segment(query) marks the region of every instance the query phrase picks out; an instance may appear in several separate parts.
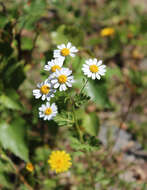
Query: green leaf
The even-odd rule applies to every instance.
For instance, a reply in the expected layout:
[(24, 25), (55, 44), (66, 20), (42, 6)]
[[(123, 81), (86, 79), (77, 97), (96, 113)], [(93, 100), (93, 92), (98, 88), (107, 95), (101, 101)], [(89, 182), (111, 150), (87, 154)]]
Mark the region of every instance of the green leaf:
[(93, 113), (86, 114), (86, 112), (83, 118), (82, 126), (85, 128), (86, 132), (93, 136), (97, 136), (99, 129), (99, 120), (97, 116), (96, 117), (96, 113), (93, 112)]
[(23, 184), (22, 183), (19, 187), (20, 190), (28, 190), (28, 188)]
[(45, 12), (46, 7), (47, 5), (46, 6), (46, 1), (30, 1), (30, 6), (26, 6), (26, 4), (25, 2), (24, 9), (24, 13), (21, 15), (19, 15), (18, 22), (19, 29), (20, 28), (25, 27), (27, 29), (31, 30), (35, 28), (36, 27), (36, 23), (41, 17)]
[(22, 40), (22, 50), (31, 50), (33, 47), (33, 40), (31, 38), (23, 37)]
[(46, 190), (51, 189), (49, 188), (55, 189), (56, 187), (56, 181), (53, 179), (45, 179), (43, 182), (43, 189)]
[(14, 91), (9, 90), (8, 96), (4, 94), (0, 96), (0, 102), (4, 107), (15, 110), (22, 110), (23, 107), (22, 106), (20, 102), (18, 94)]
[(90, 100), (90, 97), (83, 93), (79, 93), (81, 94), (76, 94), (74, 97), (75, 107), (78, 108), (79, 108)]
[(49, 148), (47, 147), (39, 147), (35, 150), (35, 154), (34, 159), (36, 161), (42, 161), (46, 162), (46, 160), (47, 160), (50, 153), (51, 152)]
[(2, 156), (1, 156), (2, 159), (1, 159), (0, 162), (0, 173), (5, 172), (5, 173), (9, 173), (12, 172), (13, 174), (14, 171), (11, 165), (10, 166), (10, 162), (9, 164), (8, 162), (3, 160)]
[[(87, 143), (81, 143), (78, 139), (73, 137), (69, 137), (70, 142), (70, 146), (74, 149), (77, 151), (75, 152), (79, 151), (77, 152), (82, 151), (87, 151), (88, 152), (96, 150), (96, 147), (94, 147), (90, 145)], [(82, 154), (81, 152), (80, 154)]]
[(11, 124), (9, 124), (3, 121), (0, 124), (0, 143), (2, 144), (3, 148), (11, 150), (14, 154), (22, 159), (27, 162), (29, 161), (28, 152), (28, 148), (26, 142), (26, 124), (24, 120), (20, 118), (16, 118)]
[(54, 121), (60, 126), (66, 126), (71, 127), (74, 123), (73, 114), (70, 112), (63, 112), (59, 114), (54, 118)]
[(92, 100), (102, 108), (111, 108), (111, 106), (108, 96), (106, 85), (106, 83), (104, 79), (100, 79), (102, 80), (96, 80), (94, 81), (90, 80), (87, 85), (85, 89), (86, 92), (88, 96), (90, 96)]
[(0, 72), (3, 83), (5, 87), (5, 89), (11, 88), (18, 89), (18, 88), (22, 82), (23, 82), (25, 78), (24, 67), (24, 61), (17, 62), (19, 61), (15, 58), (7, 58), (9, 59), (4, 59), (2, 63), (4, 64), (4, 66), (2, 70)]
[(11, 189), (13, 188), (13, 185), (10, 180), (7, 174), (3, 172), (0, 172), (0, 185), (2, 185), (4, 187)]
[(67, 43), (69, 41), (73, 43), (73, 44), (77, 46), (83, 44), (84, 34), (78, 27), (65, 25), (62, 25), (58, 27), (57, 31), (53, 32), (52, 33), (52, 37), (55, 43), (58, 44), (63, 43)]
[(112, 82), (111, 79), (113, 76), (117, 76), (119, 79), (120, 80), (124, 79), (123, 78), (123, 76), (121, 70), (117, 65), (116, 67), (112, 68), (107, 68), (107, 71), (105, 77), (107, 81), (108, 82)]

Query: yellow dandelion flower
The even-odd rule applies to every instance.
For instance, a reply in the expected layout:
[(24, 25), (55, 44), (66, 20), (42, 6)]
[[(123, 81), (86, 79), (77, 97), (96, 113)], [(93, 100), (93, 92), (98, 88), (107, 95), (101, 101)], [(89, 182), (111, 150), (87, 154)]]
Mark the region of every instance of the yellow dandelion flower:
[(69, 154), (64, 151), (62, 151), (56, 150), (58, 151), (53, 151), (50, 156), (48, 162), (51, 168), (51, 170), (55, 171), (57, 173), (65, 172), (66, 171), (70, 168), (72, 164), (71, 162), (71, 158)]
[(33, 172), (34, 168), (35, 167), (31, 164), (33, 163), (28, 163), (26, 164), (26, 168), (29, 172)]
[(112, 28), (109, 27), (102, 29), (100, 33), (100, 34), (102, 37), (109, 36), (113, 36), (115, 32), (116, 31)]

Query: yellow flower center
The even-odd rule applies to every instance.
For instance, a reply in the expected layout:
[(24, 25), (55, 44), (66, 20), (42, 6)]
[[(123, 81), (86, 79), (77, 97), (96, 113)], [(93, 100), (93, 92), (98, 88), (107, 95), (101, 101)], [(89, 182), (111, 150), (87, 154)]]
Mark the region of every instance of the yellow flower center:
[(28, 171), (32, 172), (34, 170), (34, 166), (30, 163), (27, 163), (26, 168)]
[(61, 70), (61, 67), (57, 65), (54, 65), (51, 69), (53, 73), (54, 71), (55, 73), (56, 69)]
[(47, 108), (44, 113), (46, 114), (44, 115), (50, 115), (52, 113), (52, 109), (51, 108)]
[(56, 167), (59, 168), (60, 168), (63, 163), (64, 162), (60, 159), (56, 160)]
[(58, 78), (59, 83), (63, 83), (62, 84), (66, 82), (67, 80), (67, 76), (64, 75), (60, 75)]
[(70, 54), (70, 50), (68, 48), (64, 48), (61, 50), (61, 54), (64, 56), (68, 56)]
[(47, 85), (43, 85), (40, 89), (40, 90), (42, 93), (43, 94), (48, 94), (50, 90), (49, 86)]
[(90, 65), (90, 70), (93, 74), (94, 73), (98, 72), (99, 69), (97, 65)]

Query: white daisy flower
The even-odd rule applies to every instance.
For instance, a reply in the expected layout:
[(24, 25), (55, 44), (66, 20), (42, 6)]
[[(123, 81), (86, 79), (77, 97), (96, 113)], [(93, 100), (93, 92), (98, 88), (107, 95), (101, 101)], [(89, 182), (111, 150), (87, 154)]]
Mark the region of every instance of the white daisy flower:
[(55, 72), (50, 76), (50, 80), (53, 85), (55, 89), (58, 88), (59, 88), (59, 91), (64, 91), (68, 88), (66, 87), (72, 87), (72, 84), (74, 81), (72, 74), (71, 76), (72, 72), (72, 71), (67, 68), (63, 68), (60, 70), (56, 70), (56, 72)]
[(54, 117), (56, 116), (57, 112), (57, 106), (54, 104), (56, 103), (54, 103), (50, 105), (50, 104), (48, 101), (46, 104), (42, 104), (40, 108), (39, 106), (39, 117), (44, 119), (45, 120), (50, 120)]
[(54, 95), (54, 94), (56, 91), (53, 87), (53, 86), (49, 81), (48, 79), (44, 81), (45, 82), (39, 83), (37, 85), (38, 89), (33, 90), (33, 94), (37, 100), (38, 99), (41, 97), (42, 101), (43, 100), (47, 99), (47, 101), (50, 101), (50, 98), (55, 96)]
[(64, 57), (62, 58), (64, 58), (69, 55), (72, 57), (76, 56), (75, 55), (76, 52), (77, 54), (78, 50), (75, 46), (71, 46), (73, 45), (69, 42), (68, 41), (67, 45), (63, 44), (57, 46), (58, 49), (54, 50), (54, 58)]
[(61, 57), (61, 58), (52, 59), (51, 61), (48, 61), (47, 65), (44, 66), (44, 70), (49, 71), (51, 72), (49, 73), (52, 73), (56, 71), (57, 69), (60, 70), (61, 70), (62, 64), (63, 66), (64, 58)]
[(102, 60), (99, 60), (99, 61), (95, 58), (93, 59), (89, 59), (85, 61), (85, 64), (83, 64), (82, 70), (84, 73), (84, 75), (88, 75), (87, 76), (92, 78), (94, 81), (96, 78), (99, 79), (101, 78), (101, 76), (105, 75), (106, 70), (106, 66), (104, 65), (102, 65)]

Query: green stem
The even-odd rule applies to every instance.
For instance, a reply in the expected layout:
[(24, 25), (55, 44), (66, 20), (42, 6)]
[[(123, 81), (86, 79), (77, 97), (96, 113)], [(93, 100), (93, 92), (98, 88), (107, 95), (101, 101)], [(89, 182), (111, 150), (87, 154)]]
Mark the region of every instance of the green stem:
[[(75, 111), (74, 104), (73, 100), (71, 98), (72, 108), (74, 117), (74, 121), (75, 123), (76, 129), (79, 135), (80, 141), (83, 142), (83, 135), (80, 129), (76, 115)], [(87, 78), (82, 88), (81, 89), (79, 94), (82, 93), (82, 92), (87, 84), (88, 80)]]
[(75, 110), (74, 105), (72, 100), (72, 109), (74, 118), (75, 126), (79, 136), (80, 141), (83, 142), (83, 136), (80, 129), (76, 115), (76, 114)]
[(88, 80), (88, 78), (87, 78), (82, 88), (81, 89), (79, 94), (82, 93), (82, 92), (87, 84)]

